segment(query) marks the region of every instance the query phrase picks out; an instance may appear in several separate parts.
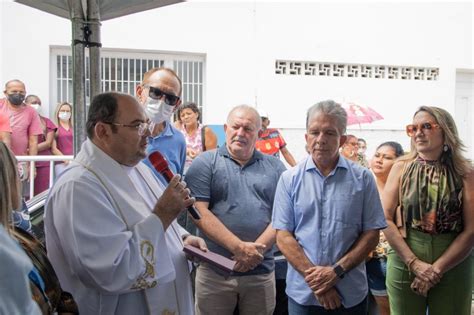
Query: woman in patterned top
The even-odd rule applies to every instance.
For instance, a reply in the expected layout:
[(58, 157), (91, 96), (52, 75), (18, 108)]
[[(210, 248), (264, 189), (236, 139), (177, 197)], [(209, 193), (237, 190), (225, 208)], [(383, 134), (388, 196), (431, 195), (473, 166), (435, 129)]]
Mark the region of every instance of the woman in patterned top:
[(175, 127), (181, 131), (185, 137), (187, 150), (186, 151), (185, 171), (187, 170), (194, 159), (201, 153), (208, 150), (215, 149), (217, 146), (217, 137), (211, 128), (204, 126), (199, 123), (200, 111), (195, 103), (185, 103), (178, 108), (177, 115), (178, 119), (175, 124)]
[(412, 124), (406, 127), (407, 134), (411, 137), (411, 152), (394, 165), (388, 178), (382, 198), (388, 226), (384, 233), (391, 247), (388, 253), (387, 276), (386, 282), (392, 314), (425, 314), (428, 308), (430, 315), (442, 314), (471, 315), (471, 264), (470, 255), (474, 240), (474, 174), (471, 163), (462, 156), (463, 145), (458, 135), (454, 121), (450, 114), (442, 108), (423, 106), (415, 113)]
[[(379, 310), (380, 315), (386, 315), (390, 314), (388, 297), (385, 284), (386, 268), (387, 253), (389, 246), (382, 231), (380, 233), (380, 240), (378, 245), (372, 254), (370, 259), (366, 263), (367, 275), (369, 288), (371, 293), (375, 299)], [(390, 171), (396, 159), (404, 154), (402, 146), (396, 142), (385, 142), (378, 146), (370, 164), (371, 169), (374, 176), (379, 194), (382, 195)]]

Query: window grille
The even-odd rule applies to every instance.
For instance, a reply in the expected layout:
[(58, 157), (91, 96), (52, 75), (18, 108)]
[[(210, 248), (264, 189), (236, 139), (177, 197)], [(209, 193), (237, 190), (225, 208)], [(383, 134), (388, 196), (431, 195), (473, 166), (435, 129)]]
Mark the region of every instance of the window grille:
[[(101, 91), (117, 91), (134, 95), (136, 86), (140, 84), (144, 73), (154, 67), (168, 67), (174, 70), (182, 80), (182, 98), (183, 102), (193, 101), (201, 108), (204, 102), (203, 94), (204, 84), (204, 56), (194, 55), (172, 55), (157, 53), (142, 54), (129, 51), (111, 51), (103, 50), (101, 53)], [(57, 103), (65, 101), (72, 102), (73, 98), (72, 69), (72, 59), (70, 49), (62, 48), (52, 49), (53, 66), (56, 68), (51, 72), (57, 74), (52, 78), (55, 82), (52, 97)], [(88, 101), (90, 96), (89, 85), (89, 57), (86, 55), (86, 98)]]

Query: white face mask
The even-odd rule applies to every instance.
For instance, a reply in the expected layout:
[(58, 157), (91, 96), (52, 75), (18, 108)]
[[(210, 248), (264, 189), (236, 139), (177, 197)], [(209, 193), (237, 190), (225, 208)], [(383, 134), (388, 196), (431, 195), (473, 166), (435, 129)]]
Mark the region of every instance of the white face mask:
[(174, 110), (174, 106), (166, 104), (163, 100), (156, 100), (148, 97), (145, 103), (146, 107), (145, 111), (149, 119), (156, 124), (161, 123), (170, 119), (172, 115)]
[(30, 104), (31, 107), (35, 109), (35, 110), (39, 115), (41, 112), (41, 105), (34, 103), (36, 104)]
[(71, 118), (71, 113), (69, 112), (59, 112), (59, 115), (58, 116), (60, 120), (67, 121)]

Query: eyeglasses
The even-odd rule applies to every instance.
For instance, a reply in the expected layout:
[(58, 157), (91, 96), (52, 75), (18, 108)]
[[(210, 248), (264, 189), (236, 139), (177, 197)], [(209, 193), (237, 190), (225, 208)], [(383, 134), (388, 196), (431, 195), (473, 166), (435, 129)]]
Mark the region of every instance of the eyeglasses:
[(424, 132), (428, 130), (431, 130), (436, 128), (440, 128), (441, 127), (437, 124), (432, 122), (424, 122), (426, 123), (416, 124), (418, 125), (412, 124), (410, 124), (406, 126), (406, 132), (409, 137), (413, 137), (417, 132), (419, 130), (423, 131)]
[(144, 85), (144, 87), (149, 89), (149, 97), (153, 99), (161, 99), (165, 94), (165, 103), (169, 105), (174, 106), (179, 102), (180, 98), (180, 97), (175, 95), (166, 93), (161, 90), (158, 88), (147, 85)]
[(137, 124), (124, 124), (112, 122), (103, 122), (103, 123), (116, 126), (124, 127), (133, 128), (137, 129), (138, 135), (141, 136), (145, 135), (145, 134), (147, 130), (151, 133), (153, 129), (155, 124), (153, 123), (142, 122)]

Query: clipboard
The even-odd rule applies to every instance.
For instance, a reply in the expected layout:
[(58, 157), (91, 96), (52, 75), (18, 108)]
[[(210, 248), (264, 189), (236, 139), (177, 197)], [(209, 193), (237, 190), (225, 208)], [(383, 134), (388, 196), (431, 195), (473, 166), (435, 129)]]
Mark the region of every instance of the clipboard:
[(183, 250), (186, 254), (190, 255), (208, 263), (218, 268), (229, 275), (232, 273), (236, 262), (232, 260), (214, 252), (210, 251), (205, 252), (194, 246), (190, 245), (184, 245)]

